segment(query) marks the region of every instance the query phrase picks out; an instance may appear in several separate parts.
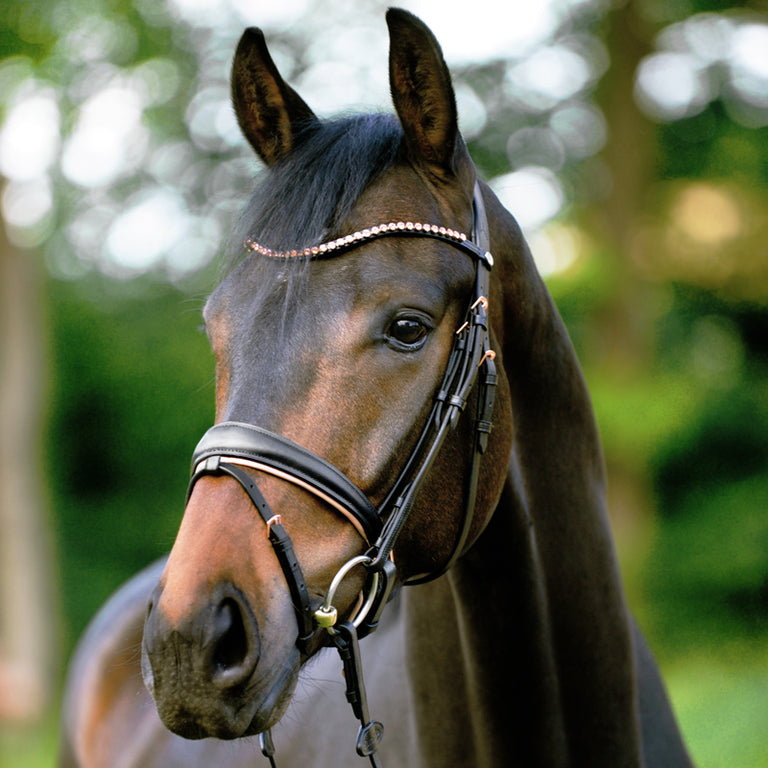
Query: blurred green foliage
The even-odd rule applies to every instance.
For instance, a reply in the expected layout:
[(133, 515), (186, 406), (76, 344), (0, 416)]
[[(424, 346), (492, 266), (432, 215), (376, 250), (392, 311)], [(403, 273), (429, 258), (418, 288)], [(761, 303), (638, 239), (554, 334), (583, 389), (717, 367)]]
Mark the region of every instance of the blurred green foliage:
[[(658, 657), (679, 720), (694, 759), (701, 768), (757, 768), (768, 765), (768, 742), (765, 727), (768, 704), (768, 322), (767, 306), (724, 301), (708, 292), (677, 284), (665, 286), (660, 304), (666, 307), (654, 323), (656, 351), (651, 365), (632, 374), (609, 372), (586, 356), (584, 364), (610, 468), (623, 467), (617, 474), (634, 473), (650, 482), (651, 515), (631, 525), (618, 521), (619, 548), (635, 565), (624, 563), (630, 601)], [(582, 291), (579, 282), (556, 279), (551, 287), (582, 351), (590, 316), (600, 291)]]
[(56, 516), (62, 606), (66, 624), (66, 645), (69, 649), (97, 608), (122, 581), (170, 549), (180, 520), (192, 449), (213, 418), (213, 359), (204, 333), (200, 332), (202, 299), (147, 277), (135, 281), (128, 291), (123, 283), (95, 275), (77, 283), (49, 281), (49, 319), (52, 336), (50, 412), (46, 462)]

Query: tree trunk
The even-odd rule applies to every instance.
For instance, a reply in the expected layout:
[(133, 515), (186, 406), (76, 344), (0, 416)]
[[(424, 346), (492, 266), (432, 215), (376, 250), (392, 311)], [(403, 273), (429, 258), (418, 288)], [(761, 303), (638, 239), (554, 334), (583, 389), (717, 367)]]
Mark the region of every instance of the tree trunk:
[(57, 622), (54, 615), (50, 539), (45, 510), (45, 496), (41, 480), (41, 443), (44, 402), (44, 355), (40, 269), (34, 254), (17, 250), (10, 244), (0, 220), (0, 721), (23, 723), (33, 721), (44, 712), (52, 690)]
[(656, 144), (656, 127), (639, 109), (634, 98), (635, 75), (642, 59), (652, 51), (652, 42), (655, 31), (644, 18), (638, 0), (615, 3), (604, 19), (604, 37), (610, 56), (610, 67), (601, 81), (595, 97), (605, 116), (609, 131), (607, 143), (601, 155), (610, 176), (610, 191), (601, 203), (591, 207), (586, 224), (610, 261), (608, 265), (614, 285), (611, 297), (597, 317), (590, 341), (590, 356), (614, 374), (632, 375), (647, 364), (653, 346), (646, 291), (631, 263), (633, 245), (655, 172)]
[[(635, 78), (641, 60), (653, 51), (653, 41), (657, 30), (644, 15), (641, 0), (616, 0), (604, 16), (602, 34), (610, 56), (610, 66), (599, 85), (595, 98), (605, 117), (608, 128), (608, 139), (600, 157), (608, 172), (611, 187), (604, 199), (589, 207), (584, 225), (598, 243), (611, 286), (610, 292), (593, 312), (584, 341), (587, 367), (620, 389), (647, 375), (655, 353), (654, 307), (657, 288), (640, 275), (633, 261), (639, 228), (645, 219), (645, 211), (656, 176), (657, 127), (639, 108), (634, 97)], [(647, 551), (653, 517), (650, 470), (641, 464), (628, 465), (606, 452), (608, 475), (608, 503), (625, 573), (631, 573)]]

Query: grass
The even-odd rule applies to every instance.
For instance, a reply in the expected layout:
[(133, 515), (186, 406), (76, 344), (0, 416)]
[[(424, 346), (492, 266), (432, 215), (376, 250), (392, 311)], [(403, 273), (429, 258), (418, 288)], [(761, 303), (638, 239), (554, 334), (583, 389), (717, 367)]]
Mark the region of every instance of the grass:
[(58, 726), (57, 717), (53, 714), (49, 714), (39, 723), (27, 726), (3, 724), (0, 728), (0, 765), (4, 768), (51, 768), (56, 765), (56, 760), (58, 745)]
[(691, 659), (680, 660), (664, 672), (679, 721), (695, 763), (700, 768), (768, 768), (768, 658), (768, 652), (764, 651), (728, 660), (694, 655)]

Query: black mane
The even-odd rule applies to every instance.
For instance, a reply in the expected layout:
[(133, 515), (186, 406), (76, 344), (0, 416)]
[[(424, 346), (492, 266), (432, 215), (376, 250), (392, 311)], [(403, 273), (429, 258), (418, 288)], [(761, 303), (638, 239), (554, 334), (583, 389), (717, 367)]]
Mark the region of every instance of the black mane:
[(395, 116), (384, 114), (365, 114), (313, 124), (301, 136), (298, 147), (287, 157), (268, 169), (246, 207), (236, 234), (235, 252), (242, 253), (242, 244), (248, 237), (267, 247), (282, 250), (303, 248), (321, 243), (334, 234), (366, 187), (383, 171), (393, 164), (401, 145), (402, 130)]

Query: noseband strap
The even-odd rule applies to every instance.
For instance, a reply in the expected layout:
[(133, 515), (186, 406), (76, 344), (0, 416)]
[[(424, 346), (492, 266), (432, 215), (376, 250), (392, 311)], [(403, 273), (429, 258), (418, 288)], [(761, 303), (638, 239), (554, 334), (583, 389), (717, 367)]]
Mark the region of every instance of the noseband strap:
[(188, 498), (197, 480), (206, 475), (215, 476), (226, 474), (236, 480), (247, 494), (267, 526), (268, 536), (286, 578), (297, 618), (299, 629), (297, 644), (300, 650), (305, 653), (315, 632), (311, 603), (304, 576), (294, 550), (291, 538), (283, 526), (279, 515), (275, 515), (252, 477), (233, 462), (225, 460), (219, 455), (209, 455), (197, 462), (189, 485)]

